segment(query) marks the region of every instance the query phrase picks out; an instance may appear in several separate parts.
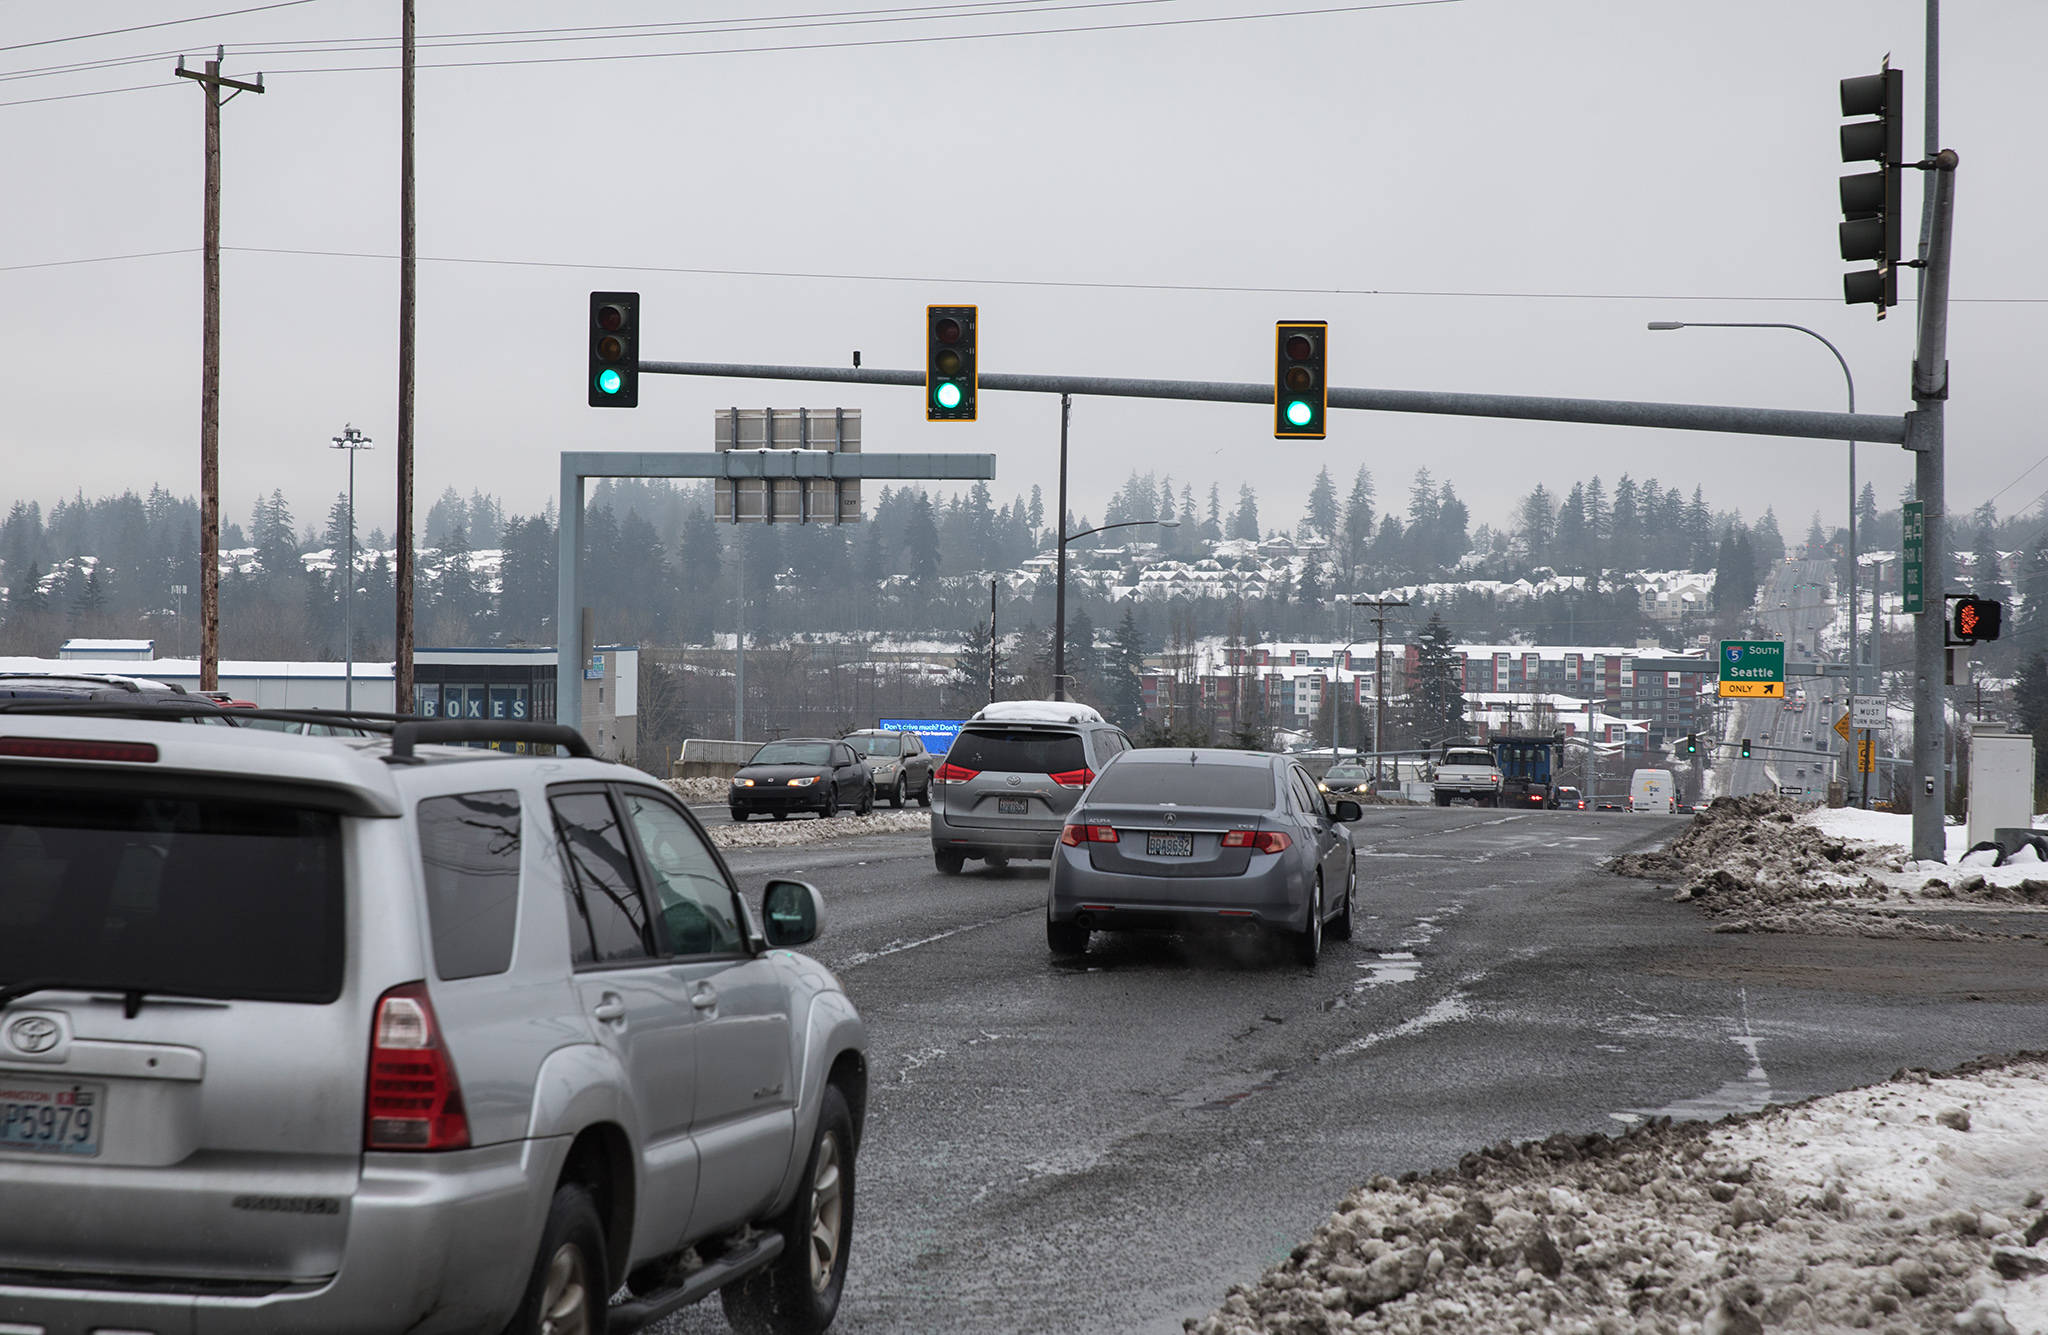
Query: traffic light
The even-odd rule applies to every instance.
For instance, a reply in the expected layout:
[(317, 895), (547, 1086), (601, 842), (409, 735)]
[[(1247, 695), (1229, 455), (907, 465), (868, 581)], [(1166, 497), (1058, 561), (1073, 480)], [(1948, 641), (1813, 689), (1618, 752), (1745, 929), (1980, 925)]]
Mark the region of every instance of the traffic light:
[(591, 292), (590, 297), (590, 316), (586, 331), (589, 357), (588, 404), (593, 407), (637, 407), (638, 369), (639, 294), (635, 292)]
[(1328, 389), (1326, 374), (1327, 321), (1285, 321), (1276, 323), (1275, 417), (1273, 434), (1279, 439), (1325, 439)]
[(2002, 623), (2002, 605), (1999, 601), (1969, 596), (1954, 598), (1950, 613), (1951, 639), (1957, 643), (1967, 644), (1998, 639)]
[(1684, 751), (1688, 756), (1697, 755), (1699, 751), (1698, 739), (1696, 734), (1688, 734), (1685, 739), (1684, 746)]
[(978, 381), (976, 352), (977, 306), (935, 306), (927, 307), (927, 421), (975, 420)]
[(1843, 162), (1877, 162), (1879, 171), (1840, 178), (1840, 197), (1844, 220), (1838, 227), (1842, 259), (1876, 261), (1877, 269), (1844, 274), (1845, 303), (1877, 305), (1880, 320), (1888, 307), (1898, 304), (1897, 272), (1901, 261), (1901, 207), (1903, 154), (1904, 74), (1887, 66), (1877, 74), (1845, 79), (1839, 83), (1843, 117), (1877, 117), (1851, 120), (1839, 129)]
[(1751, 741), (1747, 738), (1742, 738), (1740, 746), (1740, 756), (1744, 759), (1750, 759), (1752, 755)]

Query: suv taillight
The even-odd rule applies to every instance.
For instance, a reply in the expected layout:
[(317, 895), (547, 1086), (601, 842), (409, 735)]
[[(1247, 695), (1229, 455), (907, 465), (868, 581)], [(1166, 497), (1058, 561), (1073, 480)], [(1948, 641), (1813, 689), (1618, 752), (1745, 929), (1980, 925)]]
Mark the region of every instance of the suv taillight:
[(933, 781), (941, 783), (957, 783), (970, 781), (978, 776), (980, 772), (949, 763), (942, 763), (933, 775)]
[(1221, 846), (1227, 848), (1237, 848), (1246, 847), (1258, 852), (1275, 853), (1283, 851), (1291, 846), (1291, 839), (1286, 833), (1279, 831), (1259, 831), (1240, 829), (1226, 832), (1222, 837)]
[(380, 997), (375, 1012), (367, 1082), (365, 1149), (423, 1151), (467, 1148), (470, 1142), (464, 1103), (452, 1059), (441, 1039), (424, 982), (411, 982), (390, 989)]
[(1048, 776), (1056, 784), (1064, 788), (1084, 788), (1092, 781), (1094, 774), (1087, 767), (1077, 769), (1058, 773), (1053, 773)]
[(1067, 824), (1062, 830), (1061, 841), (1065, 846), (1076, 847), (1084, 843), (1119, 843), (1119, 834), (1113, 826), (1090, 824)]

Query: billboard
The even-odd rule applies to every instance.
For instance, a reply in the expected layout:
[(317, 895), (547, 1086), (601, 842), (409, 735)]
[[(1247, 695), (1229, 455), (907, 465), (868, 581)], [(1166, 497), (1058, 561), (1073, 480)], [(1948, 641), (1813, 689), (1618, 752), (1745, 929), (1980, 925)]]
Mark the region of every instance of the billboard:
[(942, 758), (948, 751), (965, 720), (943, 719), (923, 719), (883, 718), (878, 720), (877, 727), (883, 730), (909, 732), (918, 735), (927, 751)]

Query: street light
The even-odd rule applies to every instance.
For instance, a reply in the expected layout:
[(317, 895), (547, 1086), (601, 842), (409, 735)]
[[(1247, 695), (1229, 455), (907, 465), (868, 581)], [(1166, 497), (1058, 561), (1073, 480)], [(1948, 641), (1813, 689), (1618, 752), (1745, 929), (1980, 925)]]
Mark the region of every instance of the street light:
[(345, 688), (344, 709), (352, 709), (352, 591), (355, 582), (354, 493), (355, 458), (357, 451), (371, 447), (371, 440), (351, 425), (345, 424), (342, 435), (332, 438), (331, 448), (346, 450), (348, 455), (348, 488), (346, 544), (342, 565), (343, 575)]
[[(1139, 526), (1180, 527), (1180, 520), (1134, 520), (1089, 528), (1070, 534), (1064, 532), (1064, 514), (1062, 514), (1057, 560), (1053, 687), (1054, 700), (1065, 701), (1064, 647), (1066, 564), (1066, 548), (1069, 543), (1084, 537), (1115, 529)], [(1064, 497), (1064, 467), (1061, 490)], [(1063, 447), (1061, 460), (1064, 465), (1065, 452)]]
[[(1848, 570), (1849, 644), (1851, 695), (1858, 693), (1860, 670), (1856, 625), (1857, 590), (1856, 575), (1857, 559), (1856, 526), (1857, 495), (1854, 440), (1848, 443)], [(1706, 322), (1650, 321), (1647, 326), (1650, 331), (1665, 331), (1689, 328), (1755, 328), (1792, 330), (1808, 335), (1825, 345), (1842, 367), (1847, 385), (1848, 413), (1855, 414), (1854, 379), (1847, 362), (1835, 344), (1815, 330), (1802, 325), (1780, 322)]]
[[(1332, 674), (1332, 685), (1337, 691), (1336, 706), (1333, 713), (1333, 734), (1332, 743), (1333, 765), (1341, 764), (1341, 727), (1344, 699), (1341, 685), (1342, 681), (1341, 673), (1348, 661), (1351, 649), (1365, 641), (1355, 641), (1345, 644), (1333, 661)], [(1376, 682), (1378, 665), (1376, 661)], [(1356, 674), (1354, 669), (1354, 686)]]

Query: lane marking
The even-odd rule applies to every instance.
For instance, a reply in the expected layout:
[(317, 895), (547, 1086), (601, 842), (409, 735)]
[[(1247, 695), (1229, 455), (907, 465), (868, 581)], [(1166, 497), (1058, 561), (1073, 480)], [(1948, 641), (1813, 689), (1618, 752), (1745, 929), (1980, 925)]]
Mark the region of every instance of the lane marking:
[(1391, 1040), (1411, 1036), (1442, 1025), (1466, 1021), (1476, 1017), (1463, 992), (1454, 992), (1432, 1005), (1428, 1010), (1390, 1029), (1361, 1036), (1337, 1048), (1328, 1055), (1334, 1057), (1352, 1055)]
[(836, 970), (849, 969), (894, 954), (928, 945), (967, 932), (1004, 922), (1027, 913), (1041, 912), (1036, 906), (978, 922), (967, 924), (922, 938), (908, 941), (898, 940), (877, 950), (860, 952), (830, 966)]

